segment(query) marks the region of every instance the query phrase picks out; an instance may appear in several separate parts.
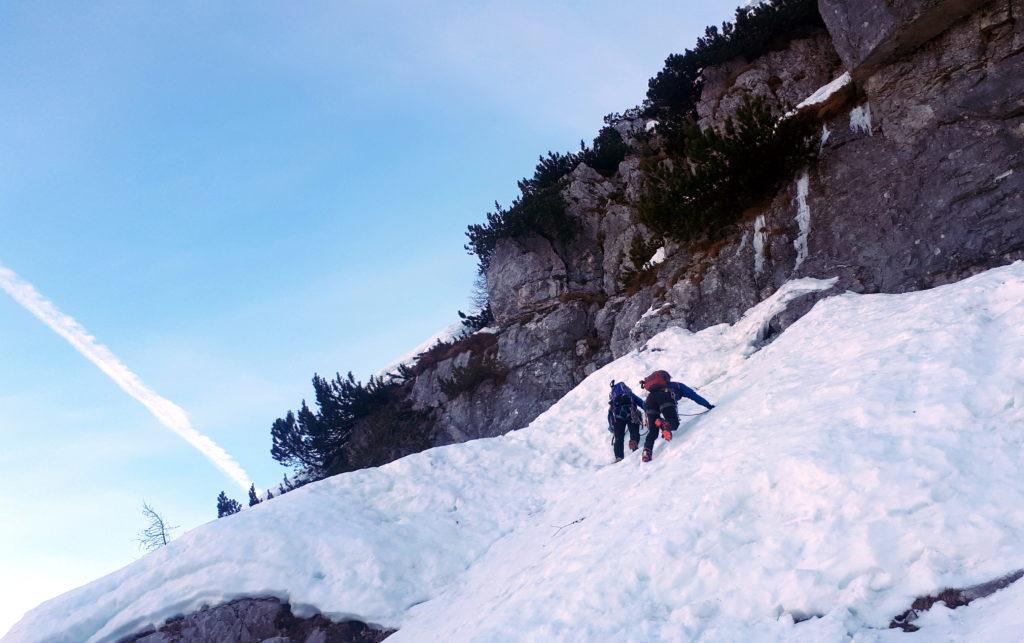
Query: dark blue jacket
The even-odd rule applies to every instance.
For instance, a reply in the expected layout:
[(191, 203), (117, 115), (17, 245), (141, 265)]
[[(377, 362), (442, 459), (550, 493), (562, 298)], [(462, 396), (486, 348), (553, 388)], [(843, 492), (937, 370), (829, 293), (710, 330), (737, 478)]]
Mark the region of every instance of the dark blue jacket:
[[(642, 411), (644, 407), (644, 401), (636, 395), (630, 391), (628, 395), (630, 400), (630, 403)], [(610, 428), (614, 423), (613, 402), (609, 401), (608, 422)]]
[(681, 382), (671, 381), (668, 386), (670, 392), (677, 401), (684, 397), (693, 401), (710, 410), (714, 406), (693, 390)]

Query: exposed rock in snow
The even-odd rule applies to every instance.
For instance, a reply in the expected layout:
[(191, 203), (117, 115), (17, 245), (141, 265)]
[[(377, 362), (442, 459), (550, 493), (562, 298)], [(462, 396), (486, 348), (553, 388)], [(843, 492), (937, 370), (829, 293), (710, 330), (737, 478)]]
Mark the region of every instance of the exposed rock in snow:
[[(969, 605), (979, 599), (987, 597), (998, 591), (1002, 590), (1024, 577), (1024, 570), (1019, 570), (993, 580), (966, 588), (952, 589), (945, 589), (937, 594), (917, 598), (913, 603), (911, 609), (897, 616), (890, 625), (909, 632), (917, 631), (921, 628), (914, 623), (920, 618), (921, 614), (931, 609), (939, 603), (950, 609), (954, 609)], [(1019, 632), (1024, 634), (1024, 628)]]
[(172, 619), (155, 631), (142, 633), (123, 639), (120, 643), (254, 643), (328, 642), (337, 643), (378, 643), (391, 634), (392, 630), (374, 628), (358, 621), (333, 622), (319, 615), (309, 618), (300, 618), (293, 615), (289, 605), (274, 598), (242, 599), (200, 610), (180, 618)]
[(855, 639), (858, 643), (915, 643), (919, 641), (973, 641), (989, 643), (1020, 643), (1024, 629), (1024, 581), (1017, 581), (1008, 587), (989, 596), (975, 600), (965, 607), (953, 608), (938, 602), (914, 621), (918, 633), (908, 635), (901, 630), (893, 630), (859, 634)]

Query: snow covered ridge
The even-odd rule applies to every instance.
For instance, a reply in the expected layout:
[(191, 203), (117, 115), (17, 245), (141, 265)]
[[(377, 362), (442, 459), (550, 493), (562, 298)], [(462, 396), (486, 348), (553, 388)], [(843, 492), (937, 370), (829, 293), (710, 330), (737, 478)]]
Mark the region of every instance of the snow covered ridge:
[[(401, 366), (414, 366), (420, 355), (439, 343), (452, 341), (465, 334), (466, 329), (461, 320), (450, 324), (421, 343), (404, 355), (394, 360), (377, 373), (377, 377), (387, 377), (391, 375)], [(482, 329), (483, 332), (489, 329)]]
[[(32, 610), (3, 641), (112, 641), (198, 607), (248, 595), (288, 598), (299, 615), (319, 609), (334, 619), (351, 618), (398, 628), (394, 641), (619, 640), (787, 641), (1019, 640), (1024, 589), (1020, 582), (955, 612), (936, 608), (920, 617), (915, 635), (884, 628), (917, 597), (948, 587), (967, 587), (1024, 566), (1024, 266), (1018, 262), (939, 289), (899, 295), (838, 295), (824, 300), (762, 350), (756, 346), (768, 320), (796, 296), (832, 286), (830, 280), (793, 281), (738, 322), (693, 333), (674, 327), (591, 376), (525, 429), (502, 437), (437, 448), (373, 469), (336, 476), (194, 530), (160, 551)], [(667, 368), (718, 405), (714, 412), (690, 419), (671, 444), (658, 441), (653, 463), (641, 466), (636, 454), (613, 466), (603, 418), (609, 380), (635, 381), (654, 368)]]

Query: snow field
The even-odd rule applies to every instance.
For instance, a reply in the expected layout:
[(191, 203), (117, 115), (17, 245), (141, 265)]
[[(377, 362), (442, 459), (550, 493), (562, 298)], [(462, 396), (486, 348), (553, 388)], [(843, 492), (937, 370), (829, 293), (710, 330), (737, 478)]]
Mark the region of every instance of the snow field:
[[(456, 595), (416, 609), (396, 640), (414, 640), (428, 634), (452, 640), (870, 640), (919, 595), (988, 580), (1024, 565), (1024, 467), (1021, 460), (1024, 431), (1024, 332), (1024, 269), (1019, 265), (959, 285), (904, 296), (838, 296), (823, 302), (776, 341), (741, 365), (734, 362), (747, 351), (722, 340), (751, 329), (712, 329), (693, 335), (670, 329), (650, 342), (683, 364), (725, 364), (730, 376), (703, 388), (720, 407), (691, 421), (685, 434), (657, 453), (652, 467), (632, 462), (588, 473), (551, 508), (533, 535), (499, 543), (476, 565)], [(543, 527), (563, 524), (585, 515), (586, 519), (554, 536)], [(488, 614), (454, 627), (451, 614)], [(1007, 630), (1002, 640), (1020, 640), (1020, 630)], [(794, 626), (792, 618), (822, 617)], [(697, 369), (694, 380), (715, 378)]]
[[(320, 610), (332, 618), (352, 617), (397, 628), (395, 641), (650, 641), (823, 641), (956, 640), (984, 632), (986, 641), (1020, 640), (1020, 583), (958, 611), (937, 608), (921, 618), (916, 635), (883, 629), (919, 595), (984, 582), (1024, 565), (1024, 265), (1019, 262), (940, 289), (901, 295), (837, 295), (823, 301), (765, 348), (756, 350), (766, 322), (797, 296), (831, 287), (834, 281), (804, 279), (789, 283), (738, 322), (693, 333), (674, 327), (593, 374), (525, 429), (505, 436), (433, 449), (375, 469), (337, 476), (203, 526), (130, 566), (35, 608), (3, 640), (109, 641), (161, 622), (170, 616), (242, 596), (276, 596), (290, 600), (300, 614)], [(609, 380), (636, 381), (654, 368), (665, 368), (718, 405), (714, 412), (688, 419), (671, 443), (657, 442), (654, 462), (642, 466), (636, 453), (614, 466), (604, 419)], [(686, 401), (681, 413), (700, 410)]]

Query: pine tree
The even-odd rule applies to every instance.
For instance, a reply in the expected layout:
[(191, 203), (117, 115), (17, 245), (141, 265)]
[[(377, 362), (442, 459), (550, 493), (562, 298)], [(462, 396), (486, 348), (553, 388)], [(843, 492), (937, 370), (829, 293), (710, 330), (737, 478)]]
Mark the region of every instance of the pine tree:
[(270, 489), (267, 490), (266, 500), (272, 499), (274, 497)]
[(581, 154), (549, 152), (547, 157), (540, 157), (532, 178), (524, 178), (518, 182), (520, 194), (507, 209), (495, 201), (495, 211), (486, 214), (486, 223), (469, 225), (466, 232), (468, 241), (464, 248), (478, 258), (478, 274), (483, 275), (488, 270), (490, 257), (500, 240), (530, 233), (538, 234), (553, 243), (566, 243), (579, 231), (579, 222), (566, 213), (566, 204), (560, 193), (564, 177), (581, 162)]
[(493, 324), (495, 320), (492, 309), (489, 303), (475, 314), (468, 314), (458, 310), (458, 315), (462, 322), (462, 326), (470, 332), (476, 332)]
[(272, 426), (272, 457), (280, 463), (307, 471), (316, 477), (324, 477), (336, 462), (343, 457), (343, 448), (348, 439), (351, 427), (338, 394), (338, 386), (331, 386), (341, 382), (340, 375), (334, 383), (314, 374), (313, 383), (318, 410), (314, 413), (304, 399), (297, 414), (289, 411), (285, 417), (277, 419)]
[(279, 495), (282, 495), (293, 489), (293, 483), (289, 479), (286, 473), (283, 476), (282, 482), (279, 485)]
[(242, 508), (240, 504), (235, 500), (228, 497), (224, 491), (221, 491), (217, 499), (217, 504), (218, 518), (220, 518), (240, 512)]
[(558, 185), (562, 178), (574, 169), (580, 162), (580, 155), (569, 153), (564, 154), (549, 151), (546, 158), (541, 156), (532, 178), (525, 178), (517, 182), (521, 192), (525, 197), (541, 192), (548, 188)]
[(825, 27), (819, 11), (817, 0), (775, 0), (750, 7), (741, 7), (736, 10), (734, 21), (722, 23), (721, 28), (714, 26), (707, 27), (704, 36), (699, 38), (694, 48), (686, 50), (683, 54), (672, 54), (666, 59), (665, 66), (649, 83), (646, 103), (659, 113), (659, 121), (663, 120), (665, 111), (679, 115), (696, 116), (695, 106), (701, 94), (703, 70), (740, 57), (751, 60), (796, 38), (805, 37)]
[(256, 505), (261, 502), (255, 489), (254, 483), (252, 483), (248, 492), (249, 498), (249, 506), (251, 507)]
[(621, 134), (614, 128), (610, 126), (605, 126), (600, 131), (598, 135), (594, 140), (592, 149), (584, 149), (581, 153), (582, 161), (608, 178), (616, 173), (619, 165), (624, 159), (630, 148), (623, 140)]
[(681, 131), (682, 155), (673, 159), (672, 166), (661, 166), (652, 173), (649, 187), (640, 204), (640, 220), (652, 230), (683, 242), (717, 239), (749, 209), (772, 194), (781, 184), (815, 159), (818, 150), (817, 127), (813, 120), (801, 116), (783, 117), (775, 113), (763, 97), (746, 98), (733, 118), (727, 118), (721, 131), (711, 128), (702, 131), (692, 123)]
[(332, 381), (314, 374), (313, 383), (317, 411), (312, 410), (304, 400), (298, 413), (289, 412), (286, 417), (277, 419), (272, 426), (272, 455), (279, 463), (299, 469), (310, 480), (320, 479), (344, 471), (347, 463), (345, 448), (357, 421), (377, 411), (393, 401), (397, 383), (374, 376), (364, 385), (356, 380), (350, 371), (344, 379), (339, 373)]

